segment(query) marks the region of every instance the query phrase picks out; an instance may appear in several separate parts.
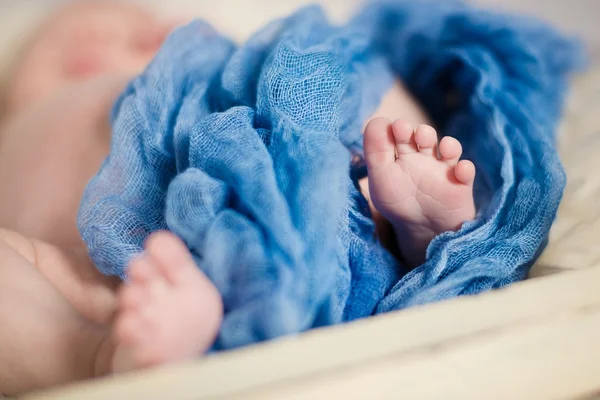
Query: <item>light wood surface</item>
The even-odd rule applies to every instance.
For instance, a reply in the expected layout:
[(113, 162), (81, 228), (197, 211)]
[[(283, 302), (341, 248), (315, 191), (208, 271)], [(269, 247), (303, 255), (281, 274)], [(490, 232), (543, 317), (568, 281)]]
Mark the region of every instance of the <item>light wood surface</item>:
[(503, 290), (394, 313), (342, 326), (311, 332), (300, 337), (281, 340), (201, 360), (196, 363), (95, 381), (24, 398), (33, 400), (110, 399), (284, 399), (367, 398), (385, 399), (444, 398), (495, 398), (500, 399), (573, 398), (600, 391), (600, 347), (596, 344), (600, 335), (600, 266), (527, 281)]

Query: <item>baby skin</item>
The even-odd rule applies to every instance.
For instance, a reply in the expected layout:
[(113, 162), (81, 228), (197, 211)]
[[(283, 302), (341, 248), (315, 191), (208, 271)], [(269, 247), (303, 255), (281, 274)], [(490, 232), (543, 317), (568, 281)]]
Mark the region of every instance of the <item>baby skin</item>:
[(473, 198), (473, 185), (475, 174), (474, 164), (467, 160), (459, 160), (462, 153), (462, 146), (455, 138), (445, 137), (438, 143), (437, 132), (430, 125), (421, 125), (415, 130), (411, 124), (403, 120), (397, 120), (392, 123), (384, 117), (378, 117), (369, 122), (364, 133), (364, 150), (368, 171), (369, 188), (371, 200), (377, 211), (392, 224), (400, 253), (410, 266), (421, 265), (425, 260), (426, 249), (433, 238), (442, 232), (456, 230), (465, 222), (475, 217), (475, 208)]
[[(195, 264), (184, 242), (168, 232), (156, 232), (145, 242), (145, 251), (128, 265), (128, 283), (100, 275), (91, 262), (76, 228), (76, 212), (86, 183), (96, 173), (109, 148), (110, 130), (106, 123), (110, 107), (129, 78), (140, 71), (149, 60), (172, 25), (162, 23), (136, 6), (107, 2), (80, 2), (57, 13), (46, 25), (20, 61), (7, 96), (9, 115), (0, 135), (0, 185), (4, 190), (0, 202), (0, 327), (0, 393), (15, 394), (87, 378), (187, 360), (200, 356), (213, 344), (223, 317), (223, 304), (217, 289)], [(475, 169), (471, 161), (459, 161), (462, 150), (459, 142), (447, 136), (440, 141), (421, 110), (399, 83), (392, 88), (366, 126), (364, 134), (364, 151), (369, 175), (359, 183), (378, 225), (391, 224), (400, 255), (413, 268), (425, 261), (427, 247), (436, 234), (457, 229), (475, 215), (472, 191)], [(80, 32), (86, 43), (64, 43), (61, 38), (77, 37), (72, 32)], [(102, 28), (108, 22), (122, 21), (120, 27)], [(54, 31), (57, 42), (50, 43)], [(20, 171), (19, 176), (5, 172)]]

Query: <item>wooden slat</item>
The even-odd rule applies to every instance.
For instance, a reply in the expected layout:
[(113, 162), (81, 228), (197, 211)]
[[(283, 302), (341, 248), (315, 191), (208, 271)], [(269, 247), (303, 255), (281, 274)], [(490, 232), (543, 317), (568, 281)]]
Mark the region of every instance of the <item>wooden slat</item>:
[(600, 349), (596, 342), (600, 335), (600, 266), (541, 278), (514, 285), (507, 289), (475, 297), (467, 297), (308, 333), (297, 338), (287, 339), (203, 359), (191, 364), (116, 377), (26, 397), (30, 399), (102, 399), (123, 398), (134, 399), (291, 398), (294, 394), (303, 398), (344, 397), (359, 398), (371, 392), (383, 398), (414, 398), (455, 394), (464, 398), (478, 394), (486, 398), (496, 394), (513, 398), (538, 394), (544, 398), (542, 380), (558, 393), (580, 396), (600, 385), (600, 367), (596, 367)]
[(282, 399), (290, 400), (303, 399), (358, 398), (393, 399), (472, 399), (503, 400), (560, 399), (577, 397), (600, 389), (600, 348), (597, 344), (600, 337), (600, 304), (593, 309), (581, 309), (532, 324), (516, 324), (508, 329), (485, 333), (457, 342), (450, 341), (447, 345), (420, 350), (412, 356), (394, 355), (368, 363), (355, 364), (348, 368), (320, 377), (306, 377), (295, 382), (276, 385), (225, 397), (229, 399), (269, 400)]

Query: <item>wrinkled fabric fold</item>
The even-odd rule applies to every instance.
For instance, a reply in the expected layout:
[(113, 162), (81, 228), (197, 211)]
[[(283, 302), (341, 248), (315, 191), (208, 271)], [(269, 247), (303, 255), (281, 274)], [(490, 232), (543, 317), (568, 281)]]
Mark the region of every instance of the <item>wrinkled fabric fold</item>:
[[(174, 31), (145, 72), (131, 82), (112, 109), (113, 139), (110, 154), (85, 191), (77, 222), (92, 259), (102, 273), (126, 278), (125, 266), (142, 248), (143, 240), (152, 232), (166, 228), (184, 239), (199, 266), (222, 292), (226, 314), (216, 347), (225, 349), (416, 305), (502, 287), (524, 278), (544, 245), (565, 185), (565, 176), (555, 146), (555, 133), (569, 73), (583, 65), (582, 49), (539, 21), (481, 11), (454, 1), (393, 2), (370, 4), (343, 26), (332, 26), (318, 7), (310, 7), (269, 25), (238, 47), (200, 20)], [(456, 136), (477, 168), (475, 196), (479, 215), (459, 231), (440, 234), (428, 248), (426, 263), (410, 271), (378, 243), (368, 205), (350, 178), (351, 157), (362, 155), (362, 126), (396, 78), (402, 80), (425, 108), (442, 134)]]

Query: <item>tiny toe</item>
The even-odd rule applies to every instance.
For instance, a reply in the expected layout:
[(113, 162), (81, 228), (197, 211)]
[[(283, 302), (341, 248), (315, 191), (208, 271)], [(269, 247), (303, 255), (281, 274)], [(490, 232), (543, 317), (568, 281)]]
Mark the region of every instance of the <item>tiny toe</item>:
[(177, 284), (185, 281), (191, 275), (187, 272), (196, 273), (198, 269), (187, 247), (178, 237), (168, 232), (159, 232), (151, 236), (148, 240), (146, 246), (147, 252), (151, 255), (162, 275), (172, 284)]
[(434, 128), (428, 125), (423, 124), (418, 127), (414, 135), (416, 144), (417, 144), (419, 152), (428, 155), (433, 156), (437, 156), (437, 134)]
[(474, 165), (471, 161), (467, 160), (462, 160), (455, 166), (455, 176), (458, 181), (466, 185), (468, 184), (472, 184), (474, 180), (476, 171)]
[(394, 162), (395, 158), (395, 142), (391, 127), (391, 123), (387, 118), (375, 118), (369, 122), (365, 129), (364, 136), (364, 142), (363, 146), (364, 150), (365, 158), (368, 168), (377, 168)]
[(146, 283), (156, 278), (158, 274), (156, 267), (148, 256), (144, 253), (131, 261), (127, 269), (127, 273), (130, 278), (133, 282), (142, 283)]
[(458, 161), (462, 153), (462, 146), (458, 140), (453, 137), (447, 136), (440, 141), (439, 145), (439, 149), (441, 160), (450, 165), (455, 165)]
[(417, 145), (415, 141), (414, 133), (414, 129), (412, 125), (406, 121), (402, 120), (396, 120), (392, 125), (392, 130), (396, 145), (396, 151), (398, 155), (405, 154), (413, 153), (417, 152)]

